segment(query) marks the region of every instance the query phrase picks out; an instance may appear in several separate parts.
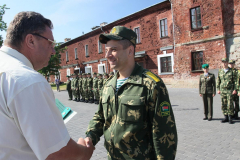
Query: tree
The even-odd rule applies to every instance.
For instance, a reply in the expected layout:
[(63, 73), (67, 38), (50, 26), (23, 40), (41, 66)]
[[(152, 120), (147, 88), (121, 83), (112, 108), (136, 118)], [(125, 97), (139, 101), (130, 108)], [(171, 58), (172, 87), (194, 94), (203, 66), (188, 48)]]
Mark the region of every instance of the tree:
[[(0, 31), (6, 31), (7, 29), (7, 25), (3, 20), (3, 15), (5, 14), (5, 10), (8, 9), (10, 9), (6, 7), (6, 4), (2, 5), (4, 6), (0, 6)], [(2, 36), (0, 34), (0, 46), (2, 46), (3, 40)]]
[(62, 67), (60, 66), (61, 60), (61, 55), (60, 53), (65, 51), (67, 48), (68, 47), (62, 48), (60, 48), (60, 43), (56, 43), (58, 44), (54, 47), (56, 54), (51, 56), (51, 57), (48, 63), (48, 66), (43, 68), (42, 69), (38, 71), (40, 73), (47, 78), (49, 78), (50, 75), (59, 75), (59, 74), (58, 70)]

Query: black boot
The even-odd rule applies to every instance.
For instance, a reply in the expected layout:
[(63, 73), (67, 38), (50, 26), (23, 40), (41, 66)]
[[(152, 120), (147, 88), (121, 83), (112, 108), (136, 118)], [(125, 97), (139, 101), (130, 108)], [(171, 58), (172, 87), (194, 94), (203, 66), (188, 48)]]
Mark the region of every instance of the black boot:
[(222, 123), (229, 122), (228, 117), (228, 115), (225, 115), (225, 118), (221, 121)]
[(99, 102), (99, 101), (97, 101), (96, 103), (98, 106)]
[(80, 102), (84, 102), (85, 101), (82, 97), (82, 99), (80, 99)]
[(233, 124), (232, 117), (232, 115), (229, 115), (229, 124)]
[(238, 117), (238, 112), (236, 112), (235, 115), (235, 120), (236, 120), (240, 119)]
[(90, 101), (86, 100), (85, 99), (85, 103), (88, 103)]
[(92, 99), (90, 99), (89, 103), (94, 103), (94, 100)]
[(72, 101), (77, 101), (77, 98), (76, 98)]
[(77, 102), (80, 102), (80, 98), (79, 99), (78, 97)]

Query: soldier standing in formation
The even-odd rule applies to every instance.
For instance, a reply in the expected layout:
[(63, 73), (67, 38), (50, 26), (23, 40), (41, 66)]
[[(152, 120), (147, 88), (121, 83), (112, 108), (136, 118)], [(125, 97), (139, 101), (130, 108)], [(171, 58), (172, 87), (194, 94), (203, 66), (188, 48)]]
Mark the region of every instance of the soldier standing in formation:
[(75, 74), (75, 79), (73, 83), (74, 83), (75, 92), (75, 96), (74, 94), (75, 98), (74, 101), (79, 102), (80, 98), (79, 100), (79, 92), (78, 79), (79, 79), (78, 74)]
[(105, 83), (109, 77), (107, 73), (104, 73), (103, 85)]
[(69, 99), (67, 100), (72, 100), (72, 96), (71, 83), (70, 76), (66, 76), (68, 77), (68, 80), (66, 84), (66, 90), (68, 91)]
[(211, 121), (212, 120), (213, 112), (213, 98), (216, 94), (216, 87), (215, 78), (214, 74), (208, 72), (209, 70), (209, 65), (207, 64), (203, 64), (202, 67), (204, 72), (205, 73), (200, 75), (199, 84), (199, 93), (203, 100), (204, 108), (204, 112), (205, 118), (204, 116), (203, 120), (206, 120)]
[(82, 93), (82, 75), (83, 74), (79, 73), (78, 85), (79, 91), (79, 100), (81, 103), (80, 97), (81, 99)]
[(110, 72), (109, 75), (110, 77), (114, 75), (114, 72)]
[(99, 100), (100, 96), (102, 90), (103, 84), (102, 74), (98, 74), (97, 77), (98, 75), (98, 89), (97, 100), (95, 104), (99, 104)]
[(74, 101), (78, 100), (76, 98), (75, 92), (75, 88), (74, 81), (76, 80), (75, 75), (75, 73), (72, 74), (71, 86), (73, 97), (73, 101)]
[(86, 73), (83, 73), (82, 76), (82, 97), (81, 102), (85, 102), (86, 94), (87, 90), (87, 86)]
[[(239, 93), (232, 95), (233, 97), (234, 110), (234, 114), (233, 117), (236, 121), (238, 119), (239, 105), (239, 96), (237, 94)], [(229, 62), (229, 66), (231, 69), (232, 67), (233, 73), (234, 71), (237, 76), (236, 84), (237, 86), (237, 92), (239, 91), (238, 86), (239, 73), (238, 69), (234, 68), (235, 64), (235, 61), (234, 60), (230, 60)]]
[(110, 64), (110, 68), (118, 71), (115, 75), (109, 78), (105, 83), (102, 91), (98, 110), (89, 124), (85, 140), (87, 145), (92, 143), (96, 145), (100, 139), (101, 136), (104, 135), (105, 141), (105, 147), (108, 153), (108, 159), (116, 160), (119, 159), (135, 159), (139, 160), (154, 159), (161, 159), (172, 160), (175, 158), (177, 149), (177, 134), (175, 121), (167, 89), (161, 78), (160, 78), (148, 70), (143, 68), (134, 61), (134, 52), (136, 45), (136, 40), (137, 36), (135, 32), (127, 27), (117, 26), (112, 29), (110, 34), (101, 34), (99, 40), (101, 43), (106, 44), (106, 54), (105, 56)]
[(223, 121), (222, 119), (222, 123), (229, 122), (229, 124), (233, 124), (232, 118), (233, 118), (234, 111), (233, 102), (233, 97), (232, 95), (237, 93), (236, 91), (237, 87), (236, 83), (237, 77), (236, 73), (230, 68), (228, 66), (228, 62), (227, 58), (223, 58), (222, 61), (223, 68), (219, 70), (218, 75), (217, 82), (217, 86), (218, 94), (222, 94), (221, 95), (222, 111), (225, 117)]
[(94, 102), (93, 99), (93, 95), (92, 90), (93, 86), (92, 88), (93, 84), (93, 80), (91, 76), (91, 73), (87, 73), (87, 94), (85, 100), (86, 103), (93, 103)]
[(93, 74), (93, 88), (92, 89), (94, 97), (94, 102), (96, 105), (96, 102), (98, 98), (98, 81), (97, 74), (95, 71)]

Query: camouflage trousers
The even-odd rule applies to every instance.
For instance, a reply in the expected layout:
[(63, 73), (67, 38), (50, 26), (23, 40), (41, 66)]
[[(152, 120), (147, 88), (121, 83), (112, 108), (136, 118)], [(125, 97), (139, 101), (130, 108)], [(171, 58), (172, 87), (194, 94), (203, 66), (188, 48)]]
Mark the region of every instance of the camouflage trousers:
[(88, 87), (87, 92), (86, 90), (86, 95), (85, 99), (88, 100), (93, 99), (93, 95), (92, 88)]
[(76, 89), (75, 92), (75, 98), (79, 99), (80, 97), (79, 89)]
[(234, 95), (233, 96), (234, 110), (235, 112), (239, 112), (239, 96), (236, 94)]
[(232, 93), (221, 93), (221, 99), (222, 107), (222, 111), (224, 115), (232, 115), (234, 114), (233, 99)]
[(93, 91), (94, 99), (99, 100), (99, 92), (97, 88), (94, 88)]
[(72, 92), (73, 98), (76, 98), (76, 95), (75, 88), (72, 88)]
[(69, 99), (70, 99), (74, 98), (72, 96), (72, 90), (68, 90)]

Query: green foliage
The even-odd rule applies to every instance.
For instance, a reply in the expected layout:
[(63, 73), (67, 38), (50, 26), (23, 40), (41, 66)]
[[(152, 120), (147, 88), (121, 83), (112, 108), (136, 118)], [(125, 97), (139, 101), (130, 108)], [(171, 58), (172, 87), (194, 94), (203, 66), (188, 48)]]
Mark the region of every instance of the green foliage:
[(58, 69), (59, 70), (61, 68), (60, 63), (61, 63), (60, 61), (61, 55), (60, 53), (65, 51), (67, 48), (68, 47), (62, 48), (60, 48), (60, 43), (59, 43), (54, 47), (56, 54), (54, 55), (52, 55), (48, 63), (48, 66), (41, 69), (42, 70), (37, 71), (46, 77), (49, 77), (51, 75), (59, 75)]
[[(0, 31), (6, 31), (7, 29), (7, 25), (3, 20), (3, 15), (5, 14), (5, 10), (8, 9), (10, 9), (6, 7), (6, 4), (2, 5), (4, 6), (0, 6)], [(2, 36), (0, 34), (0, 46), (2, 46), (3, 40)]]

